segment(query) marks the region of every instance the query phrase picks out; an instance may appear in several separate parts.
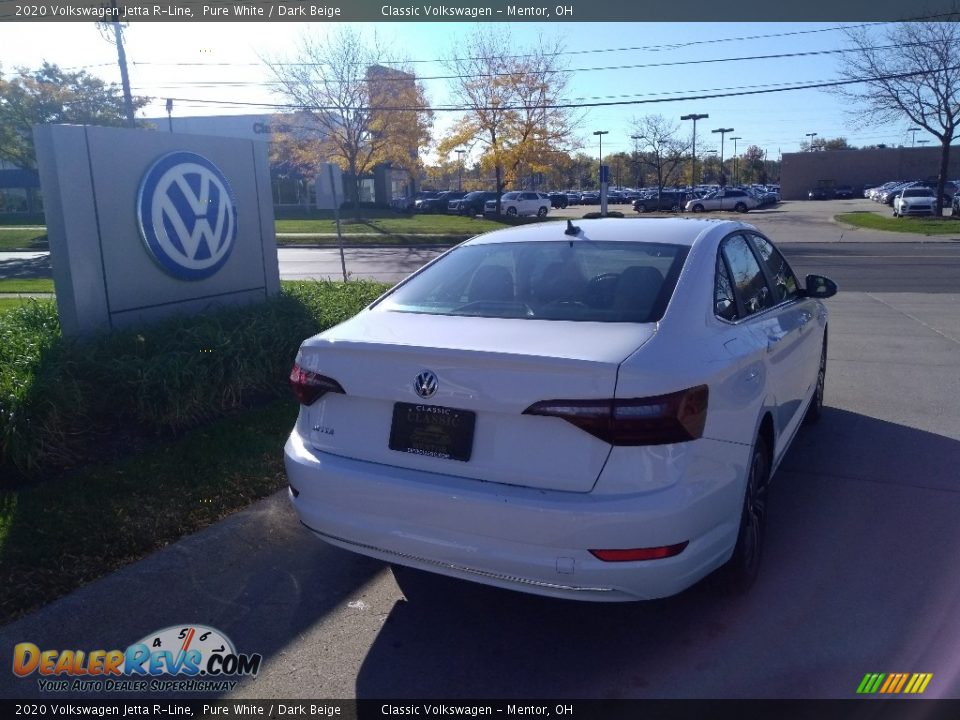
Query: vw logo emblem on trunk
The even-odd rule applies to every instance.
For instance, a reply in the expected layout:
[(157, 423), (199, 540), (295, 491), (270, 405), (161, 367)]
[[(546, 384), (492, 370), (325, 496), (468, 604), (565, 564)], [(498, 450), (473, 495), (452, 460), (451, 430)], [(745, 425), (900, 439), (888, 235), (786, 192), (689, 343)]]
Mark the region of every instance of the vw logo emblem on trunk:
[(434, 395), (438, 387), (438, 377), (431, 371), (427, 370), (420, 373), (416, 378), (414, 382), (414, 387), (417, 394), (423, 398), (429, 398)]
[(167, 154), (156, 161), (144, 175), (138, 194), (137, 213), (141, 236), (150, 254), (163, 270), (176, 278), (186, 280), (200, 280), (211, 276), (223, 266), (232, 251), (237, 233), (237, 209), (232, 190), (224, 174), (209, 160), (195, 153), (180, 151)]

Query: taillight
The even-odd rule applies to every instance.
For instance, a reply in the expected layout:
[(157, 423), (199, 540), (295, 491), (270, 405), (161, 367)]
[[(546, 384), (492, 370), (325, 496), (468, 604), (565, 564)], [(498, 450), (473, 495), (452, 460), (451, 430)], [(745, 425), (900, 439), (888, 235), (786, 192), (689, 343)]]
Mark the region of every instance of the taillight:
[(700, 438), (704, 430), (708, 401), (708, 386), (702, 385), (666, 395), (633, 399), (587, 400), (550, 400), (536, 403), (525, 410), (523, 414), (558, 417), (612, 445), (627, 446), (657, 445), (684, 442)]
[(301, 404), (309, 406), (327, 392), (345, 393), (343, 389), (338, 382), (330, 378), (302, 368), (296, 362), (292, 369), (289, 379), (292, 390)]

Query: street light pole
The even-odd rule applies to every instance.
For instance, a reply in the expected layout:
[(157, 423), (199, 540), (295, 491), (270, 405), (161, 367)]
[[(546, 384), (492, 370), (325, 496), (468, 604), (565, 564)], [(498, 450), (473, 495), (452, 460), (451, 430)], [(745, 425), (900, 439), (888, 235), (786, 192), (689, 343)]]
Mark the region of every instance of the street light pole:
[(908, 132), (912, 133), (912, 147), (915, 147), (916, 143), (916, 133), (922, 129), (917, 127), (912, 127), (907, 129), (907, 133)]
[(724, 142), (725, 134), (729, 132), (733, 132), (735, 128), (720, 128), (712, 130), (712, 133), (721, 133), (720, 171), (720, 184), (722, 188), (726, 183), (726, 179), (724, 167)]
[(813, 138), (815, 138), (816, 137), (818, 133), (814, 132), (810, 133), (805, 133), (806, 137), (811, 138), (809, 142), (809, 147), (808, 151), (813, 151)]
[(599, 164), (598, 177), (600, 188), (600, 196), (601, 214), (606, 216), (607, 209), (606, 194), (602, 178), (602, 136), (610, 132), (603, 130), (593, 131), (593, 135), (599, 137), (599, 150), (600, 160)]
[(738, 164), (737, 145), (737, 141), (743, 137), (737, 136), (732, 136), (731, 138), (734, 143), (734, 184), (739, 186), (738, 171)]
[(696, 124), (697, 120), (710, 118), (708, 114), (690, 114), (680, 117), (681, 120), (693, 120), (693, 126), (692, 152), (691, 163), (691, 187), (696, 185), (695, 165), (696, 163)]
[(455, 152), (458, 156), (458, 191), (462, 191), (462, 171), (463, 167), (462, 160), (462, 156), (466, 151), (462, 149), (455, 149)]
[(637, 135), (632, 135), (631, 138), (634, 142), (634, 153), (635, 175), (635, 186), (639, 187), (639, 170), (640, 166), (638, 154), (638, 141), (644, 138), (643, 136)]
[(172, 98), (168, 98), (166, 101), (166, 109), (168, 116), (168, 124), (169, 132), (173, 134), (172, 117), (172, 111), (174, 103)]

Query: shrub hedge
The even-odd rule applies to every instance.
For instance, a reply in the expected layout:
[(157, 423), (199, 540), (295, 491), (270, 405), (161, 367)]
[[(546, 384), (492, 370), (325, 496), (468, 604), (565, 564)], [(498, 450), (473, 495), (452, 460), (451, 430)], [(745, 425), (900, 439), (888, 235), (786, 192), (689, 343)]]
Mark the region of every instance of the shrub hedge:
[(178, 317), (133, 331), (116, 332), (84, 342), (62, 339), (54, 302), (34, 301), (0, 315), (0, 475), (13, 475), (11, 467), (24, 477), (76, 466), (109, 452), (121, 452), (144, 439), (175, 435), (244, 406), (286, 393), (286, 378), (301, 340), (348, 318), (379, 296), (388, 286), (379, 283), (354, 281), (346, 284), (330, 282), (283, 282), (283, 293), (265, 303), (198, 316)]

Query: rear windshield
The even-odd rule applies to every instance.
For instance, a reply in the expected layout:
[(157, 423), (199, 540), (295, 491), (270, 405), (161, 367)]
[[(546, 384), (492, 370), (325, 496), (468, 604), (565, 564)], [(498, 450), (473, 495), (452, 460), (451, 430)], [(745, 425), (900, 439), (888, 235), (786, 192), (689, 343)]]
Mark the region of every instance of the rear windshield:
[(664, 314), (689, 248), (666, 244), (572, 240), (469, 245), (454, 249), (392, 292), (376, 306), (381, 310), (447, 315), (578, 321), (647, 323), (659, 321)]

